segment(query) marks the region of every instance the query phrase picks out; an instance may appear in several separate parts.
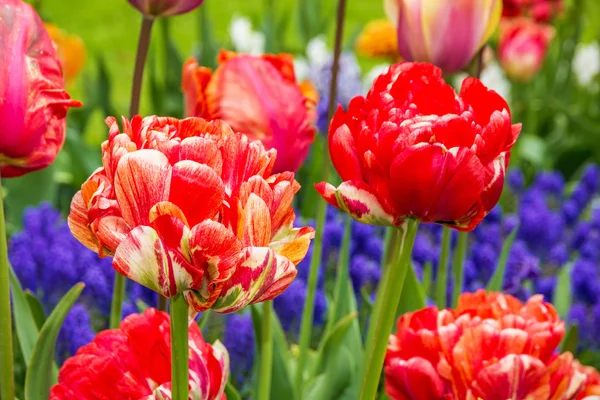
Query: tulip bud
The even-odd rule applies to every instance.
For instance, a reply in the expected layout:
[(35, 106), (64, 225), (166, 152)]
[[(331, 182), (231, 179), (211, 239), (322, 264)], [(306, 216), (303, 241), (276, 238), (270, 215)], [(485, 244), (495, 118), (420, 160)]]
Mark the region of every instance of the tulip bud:
[(510, 20), (503, 20), (501, 27), (501, 33), (500, 42), (498, 50), (498, 58), (507, 75), (515, 80), (524, 81), (529, 81), (538, 73), (542, 66), (550, 42), (554, 34), (554, 29), (550, 26), (536, 23), (532, 20), (525, 18), (518, 18)]
[(168, 17), (186, 13), (198, 7), (202, 4), (203, 0), (128, 0), (131, 5), (133, 6), (144, 15), (150, 17)]
[(398, 45), (400, 56), (407, 61), (422, 61), (431, 63), (441, 67), (444, 72), (455, 72), (466, 66), (494, 32), (500, 20), (502, 9), (502, 0), (471, 0), (451, 1), (429, 0), (384, 0), (386, 11), (391, 20), (396, 24), (398, 39)]
[(59, 61), (56, 56), (53, 44), (39, 17), (31, 6), (20, 0), (5, 0), (0, 8), (0, 120), (2, 124), (0, 131), (0, 160), (1, 176), (6, 177), (20, 176), (28, 172), (44, 168), (51, 164), (64, 144), (66, 127), (65, 120), (68, 107), (80, 106), (79, 102), (70, 99), (65, 90)]

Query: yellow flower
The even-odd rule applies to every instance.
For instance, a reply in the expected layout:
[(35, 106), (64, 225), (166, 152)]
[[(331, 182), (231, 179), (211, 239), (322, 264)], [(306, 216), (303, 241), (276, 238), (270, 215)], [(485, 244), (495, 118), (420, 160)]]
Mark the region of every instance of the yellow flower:
[(385, 19), (372, 21), (366, 25), (356, 41), (356, 50), (359, 55), (369, 57), (389, 57), (398, 58), (398, 48), (397, 31), (392, 21)]
[(44, 25), (55, 46), (57, 56), (61, 64), (64, 78), (67, 83), (71, 82), (79, 74), (83, 67), (86, 56), (86, 50), (82, 39), (78, 36), (69, 34), (59, 28), (55, 25), (50, 23), (44, 23)]

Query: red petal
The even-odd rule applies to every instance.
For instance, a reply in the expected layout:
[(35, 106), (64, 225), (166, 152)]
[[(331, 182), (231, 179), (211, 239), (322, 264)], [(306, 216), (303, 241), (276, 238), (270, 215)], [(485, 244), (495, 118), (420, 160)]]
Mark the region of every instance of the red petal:
[(355, 142), (352, 133), (347, 125), (342, 125), (330, 134), (330, 140), (329, 138), (331, 160), (343, 181), (352, 180), (362, 180), (360, 165)]
[(224, 186), (222, 180), (211, 168), (206, 165), (187, 160), (179, 162), (173, 166), (169, 197), (169, 201), (179, 206), (185, 215), (191, 227), (207, 219), (212, 219), (217, 213), (222, 203), (224, 196)]
[(294, 264), (291, 261), (284, 257), (278, 255), (275, 257), (276, 271), (271, 282), (266, 282), (263, 286), (264, 291), (258, 294), (259, 297), (252, 301), (253, 304), (274, 299), (276, 297), (282, 293), (293, 281), (297, 275), (297, 271)]
[(214, 141), (210, 139), (201, 137), (189, 137), (182, 141), (179, 147), (180, 156), (179, 157), (180, 160), (191, 160), (203, 164), (205, 164), (215, 171), (216, 175), (221, 175), (223, 162), (221, 153), (218, 147)]
[(97, 253), (101, 250), (97, 240), (93, 234), (89, 226), (88, 213), (88, 209), (83, 199), (82, 192), (80, 191), (75, 194), (72, 200), (70, 208), (70, 212), (68, 218), (68, 225), (74, 237), (89, 249)]
[(434, 367), (429, 361), (419, 357), (415, 357), (408, 360), (394, 359), (385, 370), (385, 390), (387, 395), (393, 400), (440, 400), (444, 399), (444, 383)]
[(171, 167), (166, 156), (155, 150), (140, 150), (126, 155), (120, 161), (116, 171), (115, 182), (115, 193), (124, 219), (130, 226), (149, 225), (150, 211), (155, 204), (168, 199), (171, 180)]
[(315, 184), (315, 188), (320, 195), (330, 204), (339, 209), (341, 209), (341, 207), (336, 196), (337, 189), (332, 185), (326, 182), (319, 182), (321, 183)]
[(244, 233), (243, 242), (245, 247), (253, 246), (256, 247), (267, 247), (271, 239), (271, 217), (269, 209), (263, 200), (252, 192), (244, 208)]
[(487, 88), (477, 79), (469, 77), (463, 81), (460, 93), (460, 97), (463, 99), (465, 103), (473, 108), (475, 120), (478, 125), (483, 126), (487, 125), (492, 114), (496, 111), (501, 111), (505, 110), (509, 112), (509, 121), (510, 119), (510, 114), (509, 107), (505, 100), (497, 93)]

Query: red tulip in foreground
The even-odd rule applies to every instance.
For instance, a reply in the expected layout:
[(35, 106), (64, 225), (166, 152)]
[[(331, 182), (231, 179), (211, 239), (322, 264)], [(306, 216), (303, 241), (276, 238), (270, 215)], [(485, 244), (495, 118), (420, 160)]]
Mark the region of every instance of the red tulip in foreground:
[(353, 99), (347, 111), (338, 110), (330, 126), (329, 141), (331, 159), (343, 182), (338, 188), (322, 181), (316, 187), (320, 194), (331, 204), (347, 212), (357, 220), (370, 224), (400, 226), (408, 218), (414, 218), (422, 222), (435, 222), (463, 231), (472, 230), (497, 203), (501, 193), (512, 147), (520, 133), (520, 124), (512, 125), (509, 106), (497, 93), (489, 90), (477, 79), (467, 77), (458, 96), (443, 79), (441, 70), (433, 65), (422, 63), (400, 63), (390, 67), (388, 71), (376, 79), (373, 87), (365, 97), (360, 96)]
[(181, 120), (153, 116), (143, 119), (139, 116), (130, 121), (123, 119), (122, 133), (113, 117), (106, 120), (110, 127), (109, 139), (103, 143), (103, 165), (83, 185), (72, 201), (69, 225), (74, 236), (82, 243), (102, 256), (114, 254), (113, 266), (117, 271), (166, 297), (183, 293), (189, 305), (197, 312), (211, 308), (218, 312), (233, 312), (249, 304), (270, 300), (286, 289), (296, 276), (296, 265), (304, 258), (314, 231), (311, 227), (294, 228), (293, 197), (300, 187), (291, 172), (271, 175), (275, 159), (275, 150), (267, 151), (259, 141), (250, 141), (246, 136), (233, 132), (223, 121), (208, 122), (198, 117)]
[(502, 21), (500, 41), (498, 49), (498, 57), (501, 65), (509, 77), (521, 81), (529, 81), (538, 73), (541, 68), (554, 33), (554, 28), (551, 26), (537, 23), (527, 18), (516, 18)]
[[(91, 343), (79, 349), (76, 355), (67, 360), (59, 371), (58, 384), (51, 389), (50, 400), (94, 400), (99, 399), (122, 400), (171, 400), (171, 351), (169, 315), (154, 309), (148, 309), (142, 314), (134, 314), (122, 321), (119, 329), (106, 330), (99, 333)], [(212, 345), (204, 342), (197, 324), (191, 323), (189, 330), (189, 379), (190, 399), (225, 400), (224, 390), (229, 372), (229, 357), (227, 351), (219, 341)]]
[(128, 0), (130, 4), (144, 15), (150, 17), (168, 17), (183, 14), (193, 10), (202, 4), (203, 0)]
[(456, 310), (438, 310), (435, 306), (403, 315), (398, 321), (396, 334), (390, 337), (385, 367), (385, 391), (392, 400), (475, 400), (479, 399), (492, 400), (519, 399), (545, 400), (556, 399), (573, 400), (600, 393), (598, 372), (590, 368), (583, 368), (569, 352), (560, 354), (556, 351), (564, 335), (564, 325), (551, 304), (543, 302), (542, 296), (534, 296), (524, 303), (509, 295), (480, 291), (474, 294), (466, 293), (461, 295)]
[(20, 0), (0, 0), (0, 120), (2, 124), (0, 131), (0, 172), (3, 177), (13, 177), (44, 168), (52, 164), (65, 141), (66, 122), (65, 118), (69, 107), (81, 106), (79, 102), (70, 99), (65, 90), (59, 61), (56, 56), (53, 44), (38, 15), (30, 5)]
[(211, 119), (221, 119), (228, 123), (235, 131), (244, 133), (254, 140), (261, 140), (267, 149), (277, 149), (277, 160), (274, 168), (274, 172), (297, 171), (307, 155), (315, 134), (314, 124), (316, 119), (315, 100), (311, 93), (304, 93), (296, 81), (292, 57), (288, 55), (266, 55), (260, 56), (240, 55), (230, 52), (222, 51), (219, 56), (219, 66), (213, 74), (209, 68), (199, 67), (195, 59), (188, 59), (183, 68), (183, 88), (186, 106), (186, 115)]

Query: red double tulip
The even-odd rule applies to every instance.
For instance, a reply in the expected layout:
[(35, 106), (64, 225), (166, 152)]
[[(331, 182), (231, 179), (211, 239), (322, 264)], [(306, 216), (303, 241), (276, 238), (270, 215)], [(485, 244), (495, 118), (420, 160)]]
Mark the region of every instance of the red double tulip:
[(408, 218), (415, 218), (423, 222), (436, 222), (463, 231), (472, 230), (497, 203), (503, 187), (505, 171), (508, 165), (511, 149), (519, 134), (521, 125), (512, 125), (508, 104), (496, 93), (489, 90), (477, 79), (467, 77), (458, 96), (443, 79), (441, 70), (433, 65), (422, 63), (402, 63), (391, 66), (387, 72), (377, 78), (366, 97), (359, 96), (352, 100), (347, 112), (339, 108), (330, 126), (329, 145), (332, 162), (344, 182), (337, 188), (326, 182), (319, 183), (316, 188), (329, 203), (347, 212), (357, 220), (371, 224), (399, 226)]
[(498, 60), (508, 76), (516, 80), (523, 81), (529, 81), (538, 73), (542, 66), (551, 41), (554, 35), (554, 28), (551, 26), (537, 23), (530, 19), (526, 18), (516, 18), (502, 21), (501, 28), (501, 33), (498, 51)]
[(228, 123), (234, 131), (243, 133), (253, 140), (260, 140), (267, 149), (277, 149), (277, 157), (274, 172), (297, 171), (307, 156), (315, 135), (316, 103), (314, 91), (299, 86), (296, 80), (292, 56), (286, 54), (257, 56), (241, 55), (221, 50), (218, 60), (220, 65), (214, 73), (209, 68), (199, 67), (195, 59), (188, 59), (183, 68), (183, 87), (186, 115), (200, 117), (211, 120), (220, 119)]
[(102, 256), (114, 254), (113, 266), (117, 271), (166, 297), (183, 293), (192, 310), (201, 311), (211, 308), (218, 312), (233, 312), (249, 304), (270, 300), (278, 295), (290, 285), (297, 273), (295, 266), (304, 258), (315, 231), (311, 227), (294, 228), (293, 197), (300, 187), (291, 172), (271, 175), (275, 159), (275, 151), (266, 151), (259, 141), (250, 142), (246, 136), (233, 132), (223, 121), (208, 122), (199, 118), (184, 119), (150, 117), (143, 119), (139, 116), (130, 121), (124, 119), (122, 133), (113, 117), (106, 120), (110, 127), (109, 139), (103, 143), (103, 166), (88, 179), (73, 199), (68, 222), (73, 235), (82, 243)]
[(20, 0), (1, 0), (0, 5), (0, 120), (2, 124), (0, 131), (0, 172), (3, 177), (13, 177), (44, 168), (52, 164), (64, 143), (66, 127), (65, 118), (69, 107), (80, 106), (79, 102), (70, 99), (65, 90), (59, 61), (56, 56), (53, 44), (38, 15), (30, 5)]
[(534, 296), (524, 304), (514, 297), (497, 293), (486, 294), (483, 290), (473, 294), (462, 294), (456, 310), (439, 310), (435, 307), (429, 307), (420, 311), (403, 315), (398, 322), (397, 333), (391, 336), (385, 366), (386, 392), (392, 400), (452, 400), (559, 399), (579, 399), (583, 393), (598, 394), (596, 383), (597, 372), (583, 369), (570, 353), (556, 354), (556, 350), (564, 334), (564, 325), (551, 304), (543, 302), (542, 296)]
[[(171, 400), (171, 348), (169, 315), (154, 309), (148, 309), (142, 314), (131, 315), (121, 322), (120, 328), (100, 332), (91, 343), (79, 349), (76, 355), (67, 360), (60, 369), (57, 384), (51, 389), (50, 400), (95, 400), (99, 399), (122, 400), (138, 399), (143, 400)], [(189, 399), (225, 400), (224, 390), (229, 373), (229, 356), (224, 346), (218, 341), (212, 345), (205, 342), (196, 323), (189, 326)]]
[(503, 16), (508, 17), (513, 17), (522, 16), (534, 18), (537, 22), (547, 22), (564, 10), (564, 4), (563, 0), (503, 0)]

